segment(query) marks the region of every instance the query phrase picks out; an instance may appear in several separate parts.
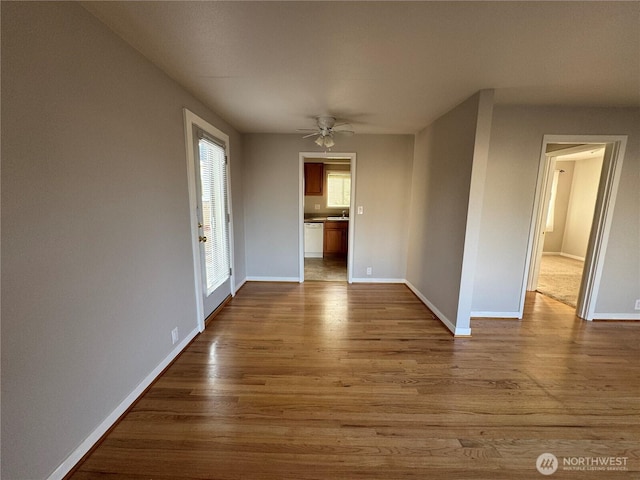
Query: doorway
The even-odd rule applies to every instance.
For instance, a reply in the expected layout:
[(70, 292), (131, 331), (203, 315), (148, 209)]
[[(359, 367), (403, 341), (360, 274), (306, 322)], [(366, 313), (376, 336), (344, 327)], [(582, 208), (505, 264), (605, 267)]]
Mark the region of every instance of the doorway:
[(300, 153), (300, 207), (299, 211), (300, 233), (300, 250), (299, 254), (300, 274), (300, 282), (309, 281), (329, 281), (352, 282), (353, 243), (355, 227), (354, 215), (355, 209), (355, 164), (356, 158), (355, 153), (309, 153)]
[(544, 136), (532, 222), (530, 248), (527, 265), (526, 286), (523, 290), (522, 307), (525, 291), (537, 291), (576, 308), (576, 314), (583, 319), (593, 319), (599, 283), (617, 191), (626, 141), (625, 136), (549, 136)]
[(538, 273), (535, 290), (576, 309), (578, 295), (583, 274), (589, 236), (592, 227), (593, 217), (604, 156), (605, 144), (586, 144), (572, 145), (549, 143), (546, 149), (546, 156), (550, 157), (552, 173), (549, 204), (544, 219), (542, 248), (535, 269)]

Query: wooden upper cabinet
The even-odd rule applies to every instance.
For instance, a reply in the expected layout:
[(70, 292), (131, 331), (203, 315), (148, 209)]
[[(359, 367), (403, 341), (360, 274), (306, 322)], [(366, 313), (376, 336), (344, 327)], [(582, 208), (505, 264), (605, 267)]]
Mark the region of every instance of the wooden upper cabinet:
[(304, 163), (305, 195), (314, 196), (323, 196), (324, 174), (324, 163)]

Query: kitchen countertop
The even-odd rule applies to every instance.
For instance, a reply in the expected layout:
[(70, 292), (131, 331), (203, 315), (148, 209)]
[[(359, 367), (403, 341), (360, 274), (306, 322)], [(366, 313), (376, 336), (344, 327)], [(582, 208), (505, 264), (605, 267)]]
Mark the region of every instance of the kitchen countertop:
[(327, 217), (328, 216), (323, 216), (321, 217), (315, 217), (305, 218), (304, 221), (306, 223), (323, 223), (327, 221), (349, 221), (349, 217), (344, 217), (334, 216), (336, 217), (331, 216)]

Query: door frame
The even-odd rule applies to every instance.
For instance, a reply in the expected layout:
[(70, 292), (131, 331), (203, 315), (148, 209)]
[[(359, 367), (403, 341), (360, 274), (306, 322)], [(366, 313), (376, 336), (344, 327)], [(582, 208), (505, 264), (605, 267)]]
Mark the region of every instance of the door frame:
[(204, 297), (202, 266), (200, 254), (199, 236), (197, 210), (197, 195), (193, 127), (197, 126), (212, 136), (224, 142), (227, 160), (226, 169), (226, 181), (228, 210), (230, 218), (228, 223), (229, 249), (229, 263), (231, 270), (230, 279), (230, 294), (235, 297), (235, 282), (233, 221), (231, 193), (231, 175), (230, 168), (231, 160), (229, 140), (229, 136), (186, 108), (183, 108), (185, 131), (186, 155), (191, 237), (194, 278), (194, 290), (198, 331), (203, 332), (205, 328)]
[(347, 280), (349, 284), (353, 283), (353, 267), (355, 230), (356, 224), (355, 220), (356, 204), (356, 153), (312, 152), (299, 152), (299, 216), (298, 220), (299, 228), (299, 282), (304, 283), (304, 167), (305, 159), (309, 158), (328, 159), (349, 159), (351, 179), (351, 192), (349, 216), (348, 242), (347, 263)]
[(548, 208), (549, 185), (553, 175), (553, 166), (555, 162), (555, 156), (546, 154), (547, 145), (553, 143), (576, 144), (580, 143), (605, 144), (605, 151), (594, 213), (576, 311), (577, 316), (586, 320), (593, 320), (603, 267), (626, 147), (627, 135), (544, 135), (542, 145), (528, 243), (521, 295), (519, 318), (522, 318), (526, 291), (535, 290), (537, 277), (536, 259), (543, 247), (541, 240), (541, 230), (544, 229), (545, 213)]

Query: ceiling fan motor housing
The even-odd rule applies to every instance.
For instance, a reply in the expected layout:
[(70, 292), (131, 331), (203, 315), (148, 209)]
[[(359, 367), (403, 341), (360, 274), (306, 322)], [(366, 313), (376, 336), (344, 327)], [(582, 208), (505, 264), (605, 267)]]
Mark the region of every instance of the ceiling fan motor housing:
[(317, 124), (319, 128), (323, 131), (323, 133), (327, 132), (328, 133), (335, 124), (336, 120), (335, 117), (327, 116), (321, 116), (317, 117)]

